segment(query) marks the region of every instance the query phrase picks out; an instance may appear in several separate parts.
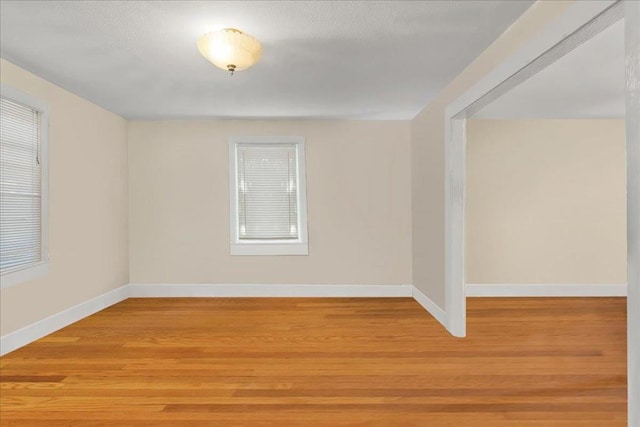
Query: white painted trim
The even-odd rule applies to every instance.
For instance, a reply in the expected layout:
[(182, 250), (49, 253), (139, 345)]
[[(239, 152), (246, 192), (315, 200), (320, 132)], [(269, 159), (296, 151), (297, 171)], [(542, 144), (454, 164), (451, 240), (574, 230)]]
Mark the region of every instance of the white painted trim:
[(419, 290), (413, 286), (413, 290), (412, 294), (414, 299), (428, 312), (440, 323), (447, 329), (447, 316), (444, 310)]
[[(300, 136), (231, 136), (229, 140), (229, 189), (230, 221), (230, 255), (308, 255), (308, 237), (306, 187), (305, 138)], [(299, 239), (293, 241), (287, 240), (252, 241), (240, 240), (238, 235), (237, 164), (237, 144), (295, 144), (297, 157), (297, 203)]]
[(464, 187), (465, 179), (464, 160), (466, 140), (464, 129), (464, 119), (493, 100), (554, 62), (619, 19), (622, 15), (621, 6), (617, 0), (596, 0), (587, 2), (573, 2), (560, 16), (537, 35), (445, 108), (445, 276), (447, 328), (453, 336), (464, 336), (466, 320), (464, 265), (465, 242), (464, 229)]
[(46, 113), (48, 116), (49, 110), (49, 105), (43, 100), (5, 83), (0, 83), (0, 95), (3, 97), (11, 100), (38, 111), (42, 113)]
[(135, 298), (146, 297), (150, 298), (165, 297), (411, 297), (413, 285), (353, 285), (283, 284), (129, 284), (129, 296)]
[[(360, 297), (369, 298), (412, 297), (430, 314), (446, 328), (448, 319), (445, 311), (428, 297), (410, 284), (390, 285), (368, 285), (274, 284), (128, 284), (41, 320), (11, 333), (0, 337), (0, 355), (6, 354), (104, 309), (129, 298), (198, 297), (224, 297), (228, 298), (249, 297)], [(591, 291), (592, 295), (552, 295), (555, 296), (603, 296)], [(593, 286), (618, 288), (624, 285), (586, 285)], [(507, 295), (511, 296), (535, 296), (533, 295)], [(533, 285), (537, 286), (553, 286), (551, 285)], [(534, 295), (538, 296), (553, 296), (551, 295)], [(486, 285), (470, 285), (473, 286), (488, 286)], [(579, 285), (563, 285), (567, 286), (581, 286)]]
[(627, 284), (466, 284), (466, 296), (471, 297), (625, 297), (627, 293)]
[[(621, 3), (616, 11), (600, 25), (586, 32), (585, 37), (575, 38), (564, 46), (559, 46), (579, 30), (584, 29), (604, 12), (616, 5), (620, 0), (591, 0), (572, 3), (557, 19), (552, 22), (536, 36), (511, 55), (484, 77), (447, 106), (445, 112), (448, 118), (455, 117), (464, 112), (470, 112), (469, 107), (474, 106), (472, 113), (480, 109), (504, 93), (520, 83), (553, 63), (618, 20), (622, 13)], [(521, 79), (512, 78), (525, 70), (534, 72)], [(491, 93), (494, 97), (490, 99), (484, 98)], [(535, 70), (529, 70), (535, 62)], [(477, 105), (482, 98), (482, 105)], [(500, 88), (499, 93), (493, 91)]]
[(0, 337), (0, 356), (15, 350), (119, 302), (132, 298), (193, 297), (366, 297), (370, 298), (381, 297), (412, 297), (413, 286), (408, 284), (394, 285), (324, 285), (296, 284), (290, 285), (248, 284), (128, 284), (46, 318), (13, 332)]
[(445, 201), (445, 298), (445, 307), (447, 315), (447, 329), (454, 336), (463, 338), (466, 334), (466, 303), (464, 283), (466, 282), (465, 275), (465, 199), (464, 195), (465, 181), (465, 174), (460, 172), (465, 170), (466, 156), (466, 118), (452, 119), (447, 122), (445, 133), (445, 138), (452, 141), (445, 149)]
[(637, 403), (640, 399), (640, 84), (640, 1), (595, 0), (572, 2), (561, 16), (488, 74), (445, 108), (445, 156), (446, 162), (445, 185), (445, 284), (448, 299), (457, 296), (459, 300), (446, 302), (448, 323), (447, 328), (452, 334), (457, 335), (459, 326), (467, 321), (464, 304), (461, 300), (465, 300), (464, 262), (464, 227), (457, 218), (464, 217), (464, 203), (459, 203), (459, 198), (464, 196), (464, 150), (466, 141), (461, 132), (455, 130), (456, 122), (468, 117), (504, 93), (547, 67), (624, 16), (626, 32), (626, 67), (625, 77), (626, 83), (627, 173), (627, 230), (628, 294), (627, 302), (628, 400), (628, 426), (640, 427), (640, 407)]
[(92, 299), (76, 305), (70, 308), (41, 320), (15, 331), (0, 337), (0, 355), (4, 355), (39, 339), (82, 319), (128, 298), (128, 284), (120, 287)]
[(41, 194), (40, 199), (41, 207), (40, 214), (41, 233), (40, 240), (41, 248), (40, 261), (36, 264), (29, 266), (17, 271), (7, 272), (0, 277), (0, 288), (5, 288), (41, 277), (48, 273), (49, 253), (48, 249), (49, 237), (49, 223), (48, 219), (49, 203), (49, 116), (50, 112), (48, 103), (43, 100), (4, 83), (0, 83), (0, 96), (30, 108), (40, 113), (40, 151), (39, 155), (41, 167), (40, 173), (41, 177)]
[(261, 242), (257, 243), (253, 242), (231, 243), (230, 252), (231, 255), (248, 256), (289, 256), (296, 255), (303, 256), (308, 255), (308, 244), (298, 241), (288, 242), (282, 241), (284, 242), (270, 243)]
[(48, 273), (49, 267), (48, 262), (39, 262), (21, 269), (20, 270), (8, 272), (0, 275), (0, 289), (8, 288), (14, 285), (36, 279), (44, 276)]
[(627, 202), (627, 261), (628, 265), (627, 332), (628, 426), (640, 427), (640, 265), (640, 1), (625, 1), (625, 50), (626, 122)]

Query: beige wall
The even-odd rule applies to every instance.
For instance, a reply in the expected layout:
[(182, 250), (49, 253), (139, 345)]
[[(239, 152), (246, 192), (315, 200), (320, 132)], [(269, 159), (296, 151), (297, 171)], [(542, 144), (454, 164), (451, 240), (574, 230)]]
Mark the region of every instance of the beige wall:
[(626, 283), (626, 206), (625, 183), (625, 120), (469, 120), (467, 130), (466, 184), (466, 274), (468, 283), (554, 283), (601, 284)]
[(6, 61), (1, 59), (0, 74), (2, 83), (15, 87), (48, 103), (50, 111), (49, 146), (50, 150), (49, 239), (50, 266), (48, 274), (43, 278), (15, 285), (0, 291), (0, 334), (6, 334), (128, 283), (127, 216), (127, 164), (126, 133), (127, 123), (124, 119), (70, 93)]
[[(1, 291), (2, 335), (128, 282), (189, 283), (411, 283), (444, 308), (444, 107), (560, 14), (570, 2), (546, 1), (537, 3), (410, 122), (286, 121), (129, 122), (129, 166), (127, 170), (127, 121), (2, 60), (2, 81), (48, 101), (51, 107), (50, 271), (47, 277)], [(307, 137), (307, 160), (310, 255), (306, 257), (230, 257), (228, 251), (227, 136), (237, 134), (293, 134)], [(131, 193), (129, 213), (129, 248), (127, 242), (127, 189)]]
[(445, 306), (444, 259), (444, 142), (445, 133), (444, 112), (447, 105), (476, 83), (517, 49), (561, 14), (571, 2), (565, 1), (538, 1), (468, 67), (459, 75), (421, 112), (411, 121), (412, 195), (412, 208), (413, 282), (416, 287), (443, 309)]
[[(386, 284), (411, 284), (410, 183), (409, 122), (393, 121), (213, 120), (209, 121), (185, 121), (131, 122), (129, 126), (130, 232), (130, 282), (135, 283), (179, 283)], [(309, 244), (309, 256), (229, 256), (228, 137), (233, 135), (298, 135), (306, 138), (306, 160)]]

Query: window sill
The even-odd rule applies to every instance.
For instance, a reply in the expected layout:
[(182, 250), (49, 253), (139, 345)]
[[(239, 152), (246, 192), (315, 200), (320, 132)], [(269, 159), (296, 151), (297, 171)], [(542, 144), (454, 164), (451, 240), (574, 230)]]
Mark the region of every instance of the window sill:
[(49, 265), (48, 261), (45, 261), (17, 271), (4, 273), (0, 277), (0, 289), (3, 289), (22, 283), (39, 278), (47, 274)]
[(308, 255), (308, 244), (304, 243), (286, 244), (267, 244), (245, 243), (240, 243), (238, 244), (231, 244), (231, 255), (264, 256), (270, 256), (293, 255), (301, 256)]

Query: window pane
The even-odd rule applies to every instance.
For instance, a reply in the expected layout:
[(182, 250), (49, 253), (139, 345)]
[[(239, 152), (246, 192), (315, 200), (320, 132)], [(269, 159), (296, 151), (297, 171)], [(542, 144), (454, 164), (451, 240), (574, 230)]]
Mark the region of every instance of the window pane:
[(22, 269), (41, 260), (41, 168), (39, 163), (40, 125), (40, 115), (37, 111), (1, 97), (0, 102), (0, 271), (4, 272)]
[(238, 214), (238, 235), (240, 240), (295, 240), (299, 238), (297, 203), (297, 149), (295, 144), (238, 144), (236, 150), (238, 175), (237, 180)]

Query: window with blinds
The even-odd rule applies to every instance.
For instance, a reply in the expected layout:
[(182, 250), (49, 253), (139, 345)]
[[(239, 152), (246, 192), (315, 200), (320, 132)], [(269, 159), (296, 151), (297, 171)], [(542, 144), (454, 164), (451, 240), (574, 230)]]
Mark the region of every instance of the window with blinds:
[(0, 270), (4, 287), (7, 275), (34, 267), (44, 261), (43, 256), (43, 196), (42, 119), (42, 112), (26, 105), (5, 97), (3, 87), (3, 94), (0, 98)]
[(236, 141), (231, 144), (232, 182), (232, 254), (244, 255), (279, 254), (287, 255), (306, 254), (307, 250), (306, 233), (306, 212), (302, 213), (307, 208), (300, 202), (305, 200), (302, 170), (304, 166), (303, 143), (300, 138), (283, 137), (264, 139), (249, 138)]

